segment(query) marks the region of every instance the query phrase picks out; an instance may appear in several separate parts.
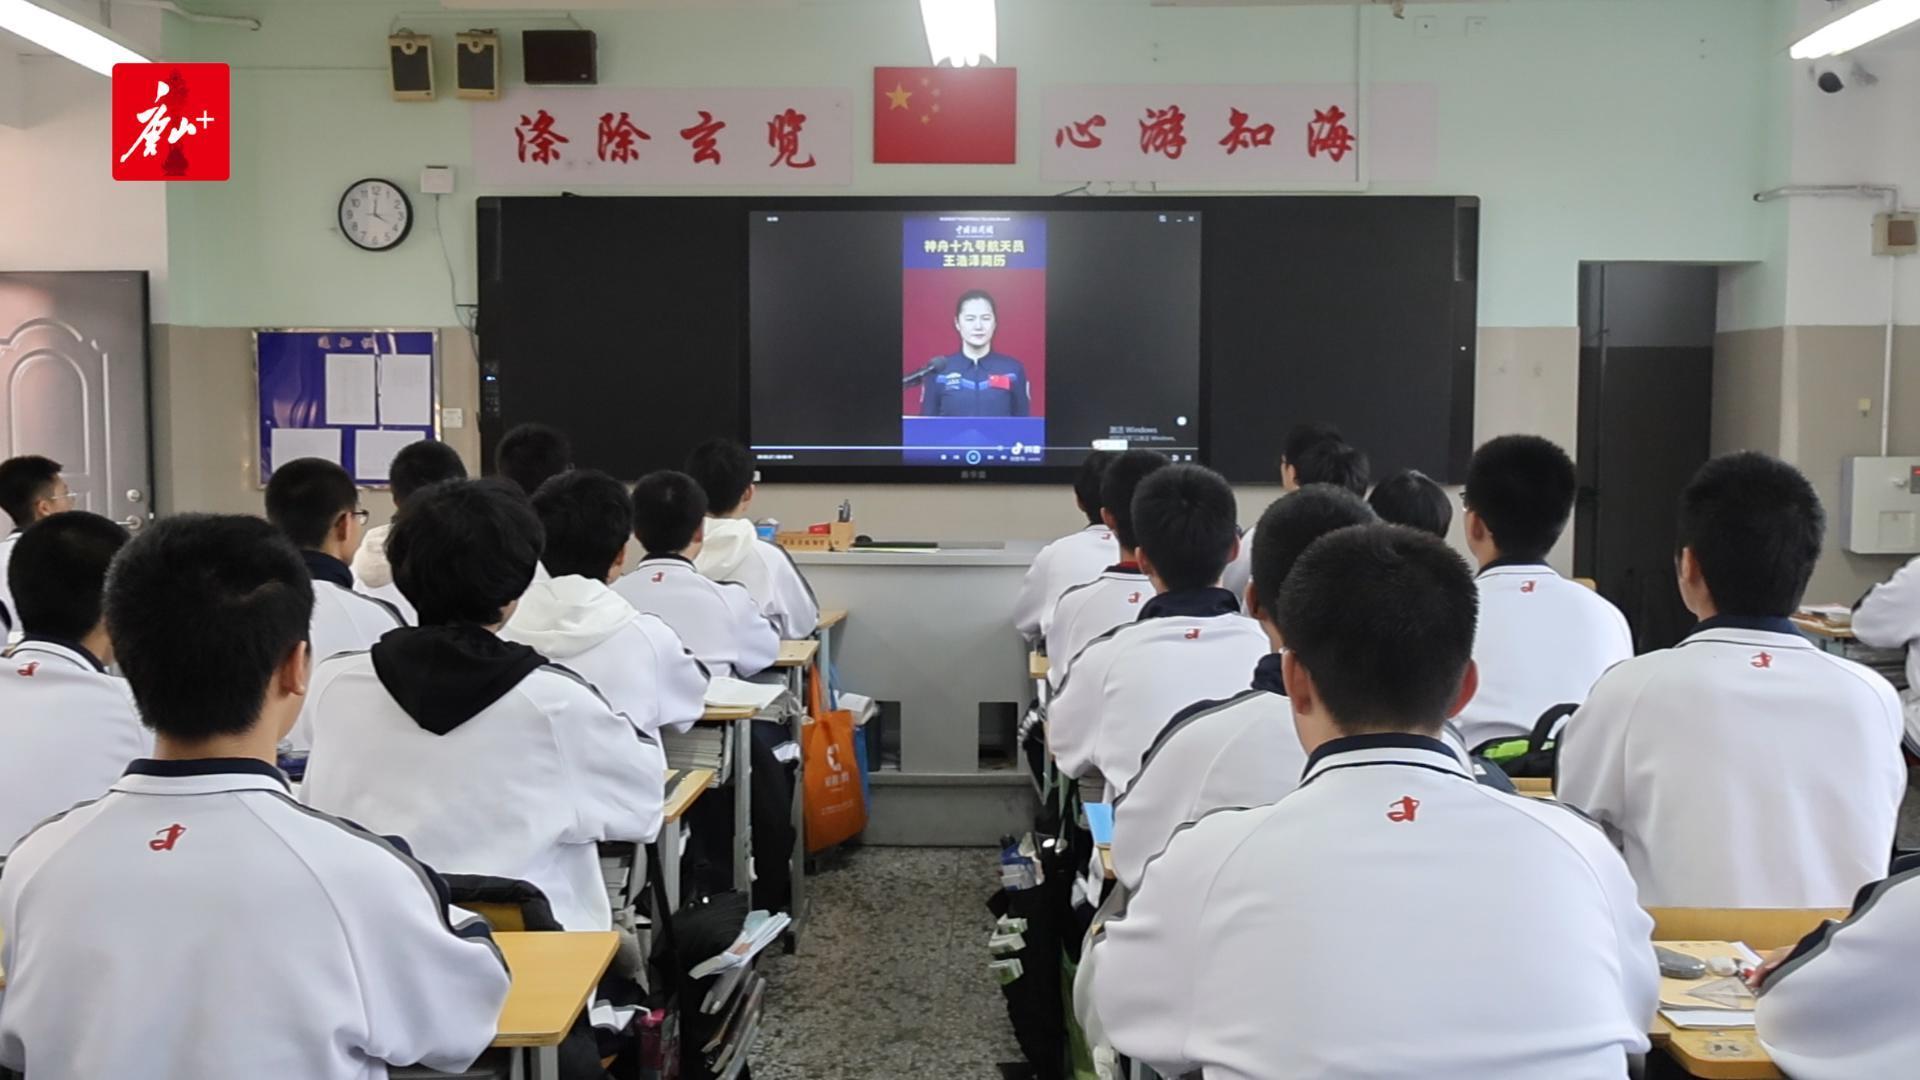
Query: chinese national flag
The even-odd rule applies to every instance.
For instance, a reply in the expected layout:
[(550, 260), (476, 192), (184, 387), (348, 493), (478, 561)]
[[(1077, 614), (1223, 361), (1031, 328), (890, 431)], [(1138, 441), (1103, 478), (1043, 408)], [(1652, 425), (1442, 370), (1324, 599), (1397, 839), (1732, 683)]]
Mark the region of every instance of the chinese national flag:
[(1011, 164), (1015, 162), (1016, 128), (1016, 70), (1012, 68), (880, 67), (874, 69), (874, 162), (881, 163), (944, 164)]

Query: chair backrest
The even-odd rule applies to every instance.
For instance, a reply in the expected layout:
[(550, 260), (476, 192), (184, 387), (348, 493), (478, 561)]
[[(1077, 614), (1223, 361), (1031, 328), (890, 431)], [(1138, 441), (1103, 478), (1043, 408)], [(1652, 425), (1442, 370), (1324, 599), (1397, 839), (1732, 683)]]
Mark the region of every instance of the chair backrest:
[(1756, 950), (1767, 950), (1795, 944), (1824, 921), (1845, 919), (1849, 912), (1845, 909), (1723, 909), (1701, 908), (1650, 908), (1649, 912), (1655, 923), (1653, 935), (1655, 941), (1741, 941)]

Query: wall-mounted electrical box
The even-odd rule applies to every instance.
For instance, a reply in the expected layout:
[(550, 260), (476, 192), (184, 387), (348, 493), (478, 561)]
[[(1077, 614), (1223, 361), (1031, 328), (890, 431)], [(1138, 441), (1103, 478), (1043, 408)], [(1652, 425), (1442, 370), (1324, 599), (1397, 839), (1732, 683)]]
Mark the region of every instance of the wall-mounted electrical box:
[(1843, 550), (1858, 554), (1920, 554), (1920, 457), (1857, 457), (1843, 460), (1841, 538)]

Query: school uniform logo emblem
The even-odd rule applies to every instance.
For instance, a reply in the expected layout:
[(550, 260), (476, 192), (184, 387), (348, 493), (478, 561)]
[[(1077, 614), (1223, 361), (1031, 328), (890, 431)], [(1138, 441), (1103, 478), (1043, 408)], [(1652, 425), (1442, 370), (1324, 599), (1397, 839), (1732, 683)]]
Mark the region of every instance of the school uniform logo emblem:
[(156, 839), (149, 841), (150, 849), (156, 851), (172, 851), (179, 837), (186, 831), (186, 827), (178, 823), (175, 823), (157, 832)]
[(1771, 654), (1763, 651), (1755, 655), (1750, 662), (1751, 666), (1757, 669), (1770, 669), (1774, 658)]
[(1139, 604), (1141, 601), (1141, 593), (1137, 591), (1130, 594), (1127, 599), (1127, 604)]
[(24, 677), (34, 677), (40, 664), (38, 661), (32, 661), (17, 669), (17, 675)]
[(1187, 631), (1184, 635), (1185, 640), (1196, 640), (1200, 638), (1202, 632), (1200, 628), (1194, 628)]
[(1520, 591), (1524, 594), (1530, 594), (1535, 592), (1537, 587), (1537, 581), (1531, 579), (1522, 583)]
[(650, 580), (654, 583), (661, 583), (664, 579), (664, 571), (661, 571), (654, 574)]
[(1389, 821), (1398, 823), (1415, 821), (1418, 807), (1421, 801), (1410, 796), (1404, 796), (1400, 799), (1391, 804), (1387, 816)]

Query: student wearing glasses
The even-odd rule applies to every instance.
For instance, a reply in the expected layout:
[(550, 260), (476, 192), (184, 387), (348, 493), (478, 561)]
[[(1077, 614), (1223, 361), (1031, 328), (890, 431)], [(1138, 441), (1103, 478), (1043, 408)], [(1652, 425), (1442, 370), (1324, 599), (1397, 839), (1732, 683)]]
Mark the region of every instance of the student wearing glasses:
[(75, 508), (74, 496), (63, 476), (61, 464), (43, 456), (24, 455), (0, 462), (0, 511), (13, 523), (10, 532), (0, 539), (0, 644), (10, 634), (19, 630), (20, 623), (8, 585), (8, 564), (16, 543), (25, 529), (45, 517)]

